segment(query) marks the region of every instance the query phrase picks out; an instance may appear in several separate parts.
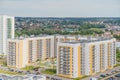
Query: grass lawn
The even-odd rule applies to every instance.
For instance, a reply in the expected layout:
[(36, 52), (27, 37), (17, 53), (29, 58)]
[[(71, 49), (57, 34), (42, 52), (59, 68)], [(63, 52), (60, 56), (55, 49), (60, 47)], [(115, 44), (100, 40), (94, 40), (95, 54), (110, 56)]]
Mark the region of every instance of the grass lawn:
[(47, 69), (41, 72), (45, 74), (50, 74), (51, 75), (56, 74), (56, 69)]
[(34, 66), (27, 66), (24, 68), (21, 69), (24, 70), (29, 70), (27, 71), (32, 70), (34, 69)]
[[(39, 62), (37, 65), (37, 66), (42, 67), (49, 68), (49, 69), (53, 68), (53, 66), (54, 65), (56, 64), (53, 64), (53, 65), (49, 62), (45, 61), (46, 62)], [(54, 68), (55, 67), (56, 67), (55, 65)]]
[(0, 70), (0, 73), (12, 75), (24, 75), (22, 73), (12, 72), (10, 71)]
[[(116, 50), (116, 59), (118, 63), (120, 62), (120, 49), (118, 47)], [(120, 64), (116, 64), (114, 67), (116, 67), (120, 66)]]
[(120, 64), (117, 64), (113, 67), (117, 67), (120, 66)]
[(89, 76), (83, 76), (81, 77), (75, 78), (72, 80), (83, 80), (81, 79), (85, 78)]
[(120, 49), (118, 47), (116, 50), (116, 58), (119, 63), (120, 61)]

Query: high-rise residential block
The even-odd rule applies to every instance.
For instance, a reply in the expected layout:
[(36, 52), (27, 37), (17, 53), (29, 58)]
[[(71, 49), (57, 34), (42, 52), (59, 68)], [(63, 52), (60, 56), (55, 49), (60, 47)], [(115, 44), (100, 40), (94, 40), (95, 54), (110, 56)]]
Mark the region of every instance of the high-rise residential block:
[(58, 42), (57, 47), (58, 45), (57, 50), (57, 74), (60, 76), (72, 78), (74, 78), (86, 75), (91, 75), (95, 74), (99, 72), (105, 71), (107, 69), (113, 68), (113, 67), (116, 63), (116, 40), (113, 38), (108, 38), (110, 39), (104, 38), (89, 39), (91, 38), (84, 40), (81, 39), (80, 41), (70, 41)]
[(4, 54), (2, 53), (7, 54), (6, 49), (7, 51), (7, 39), (10, 38), (14, 38), (14, 17), (4, 15), (0, 15), (0, 54)]
[(8, 42), (7, 48), (8, 46), (7, 51), (8, 49), (7, 59), (7, 66), (15, 68), (21, 68), (26, 66), (27, 64), (28, 66), (28, 44), (27, 40), (17, 39), (9, 39)]
[(38, 60), (45, 60), (46, 58), (50, 58), (55, 57), (54, 52), (54, 36), (42, 36), (38, 37), (25, 38), (21, 39), (23, 38), (19, 39), (9, 39), (8, 42), (8, 58), (7, 60), (8, 66), (13, 67), (19, 68), (26, 67), (24, 66), (31, 64), (29, 63), (36, 62)]
[(55, 46), (54, 51), (55, 49), (54, 53), (55, 51), (55, 56), (57, 56), (57, 44), (58, 42), (69, 41), (75, 41), (76, 40), (77, 41), (83, 39), (87, 39), (87, 37), (83, 36), (85, 37), (83, 37), (79, 35), (55, 35)]

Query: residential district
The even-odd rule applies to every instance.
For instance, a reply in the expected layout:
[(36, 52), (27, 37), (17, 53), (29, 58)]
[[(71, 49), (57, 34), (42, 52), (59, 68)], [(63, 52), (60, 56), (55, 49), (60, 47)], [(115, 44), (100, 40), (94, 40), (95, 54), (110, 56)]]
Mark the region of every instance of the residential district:
[(120, 43), (112, 36), (107, 34), (100, 36), (99, 35), (95, 36), (71, 35), (66, 35), (54, 34), (50, 35), (46, 34), (36, 35), (32, 35), (28, 36), (24, 35), (15, 37), (15, 22), (14, 17), (3, 15), (1, 15), (0, 18), (0, 54), (0, 80), (120, 80), (120, 69), (119, 62), (116, 61), (116, 50), (120, 47)]

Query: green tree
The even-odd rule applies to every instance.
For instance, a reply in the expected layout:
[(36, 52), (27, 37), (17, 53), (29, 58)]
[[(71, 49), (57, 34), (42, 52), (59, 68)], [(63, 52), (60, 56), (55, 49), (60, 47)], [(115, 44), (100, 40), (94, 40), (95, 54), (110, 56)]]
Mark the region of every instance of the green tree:
[(120, 61), (120, 49), (118, 47), (116, 50), (116, 58), (119, 63)]

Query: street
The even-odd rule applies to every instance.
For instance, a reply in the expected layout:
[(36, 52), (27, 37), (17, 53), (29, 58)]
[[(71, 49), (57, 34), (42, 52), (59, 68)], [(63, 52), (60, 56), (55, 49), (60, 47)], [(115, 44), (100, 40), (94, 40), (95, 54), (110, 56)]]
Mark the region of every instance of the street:
[[(18, 69), (10, 68), (4, 67), (0, 67), (1, 70), (9, 71), (12, 70), (14, 72), (20, 72), (24, 74), (36, 74), (38, 72), (40, 73), (38, 74), (37, 75), (41, 74), (39, 75), (43, 75), (47, 77), (48, 79), (49, 80), (73, 80), (71, 79), (65, 78), (54, 75), (44, 74), (41, 73), (41, 71), (33, 71), (35, 70), (29, 71)], [(109, 70), (107, 70), (104, 72), (99, 73), (83, 79), (81, 80), (90, 80), (90, 78), (95, 77), (96, 78), (100, 78), (100, 75), (104, 75), (109, 74), (111, 75), (104, 77), (106, 78), (101, 78), (101, 80), (105, 80), (111, 77), (114, 77), (115, 75), (120, 73), (120, 67), (120, 66)], [(119, 71), (119, 72), (114, 73), (115, 71)]]
[(114, 68), (113, 68), (114, 69), (107, 70), (104, 72), (99, 73), (86, 78), (82, 79), (83, 80), (90, 80), (90, 78), (95, 77), (96, 78), (100, 78), (100, 75), (104, 74), (102, 75), (110, 74), (112, 75), (105, 78), (100, 79), (103, 80), (104, 80), (117, 74), (117, 73), (114, 74), (110, 72), (115, 71), (119, 71), (120, 70), (120, 66)]
[(41, 74), (37, 74), (37, 72), (42, 72), (40, 71), (33, 71), (35, 70), (29, 71), (18, 69), (5, 67), (0, 67), (0, 70), (10, 71), (10, 70), (14, 72), (22, 72), (24, 74), (32, 74), (43, 75), (47, 77), (48, 79), (49, 80), (73, 80), (71, 79), (65, 78), (54, 75), (45, 74), (39, 73)]

